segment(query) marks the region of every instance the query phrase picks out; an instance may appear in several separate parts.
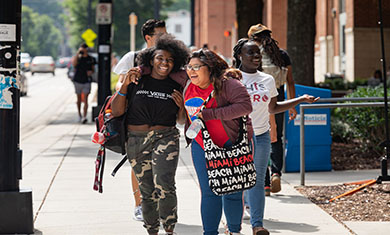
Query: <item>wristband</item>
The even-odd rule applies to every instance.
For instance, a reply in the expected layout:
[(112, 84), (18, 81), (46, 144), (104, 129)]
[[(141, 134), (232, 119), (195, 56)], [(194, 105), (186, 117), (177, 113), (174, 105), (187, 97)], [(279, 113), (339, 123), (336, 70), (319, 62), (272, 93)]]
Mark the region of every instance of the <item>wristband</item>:
[(117, 94), (124, 97), (128, 95), (126, 94), (124, 94), (118, 91), (117, 90)]

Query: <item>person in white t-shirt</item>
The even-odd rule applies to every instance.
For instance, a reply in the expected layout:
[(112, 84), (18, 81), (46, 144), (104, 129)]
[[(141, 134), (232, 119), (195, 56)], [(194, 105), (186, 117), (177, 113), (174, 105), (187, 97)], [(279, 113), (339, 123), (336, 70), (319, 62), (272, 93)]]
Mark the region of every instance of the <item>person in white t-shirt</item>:
[(277, 102), (277, 96), (278, 94), (273, 77), (257, 70), (261, 65), (261, 56), (259, 47), (254, 41), (245, 38), (239, 40), (233, 50), (236, 68), (239, 68), (242, 73), (242, 82), (246, 87), (252, 101), (253, 110), (250, 116), (254, 130), (255, 135), (254, 160), (257, 175), (256, 184), (252, 189), (248, 190), (250, 214), (250, 220), (253, 231), (253, 235), (269, 235), (268, 230), (263, 227), (263, 221), (265, 200), (264, 183), (264, 178), (270, 154), (271, 142), (269, 132), (270, 125), (269, 122), (269, 113), (279, 113), (287, 110), (303, 102), (313, 103), (319, 99), (306, 94), (297, 98), (292, 99), (280, 102)]
[[(150, 19), (145, 22), (141, 28), (141, 31), (145, 41), (148, 48), (155, 46), (156, 40), (162, 35), (167, 34), (165, 22), (162, 20)], [(136, 52), (130, 51), (123, 56), (114, 68), (113, 72), (119, 75), (118, 81), (116, 85), (117, 92), (121, 87), (125, 79), (127, 72), (132, 68), (136, 66)], [(143, 219), (142, 215), (141, 200), (139, 186), (133, 170), (131, 175), (132, 186), (135, 202), (135, 206), (133, 218), (138, 221), (142, 221)]]

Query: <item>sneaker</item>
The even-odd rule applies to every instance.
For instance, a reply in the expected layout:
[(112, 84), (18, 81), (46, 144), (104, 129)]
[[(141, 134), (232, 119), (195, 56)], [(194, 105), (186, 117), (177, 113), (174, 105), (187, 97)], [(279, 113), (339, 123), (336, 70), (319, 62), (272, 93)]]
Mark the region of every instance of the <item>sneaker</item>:
[(247, 206), (244, 210), (243, 215), (243, 220), (249, 220), (250, 218), (250, 210)]
[(255, 227), (251, 230), (253, 231), (253, 235), (269, 235), (269, 231), (266, 229), (262, 227)]
[(133, 219), (137, 221), (143, 221), (142, 208), (141, 206), (136, 206), (134, 209)]
[(276, 193), (281, 191), (281, 179), (279, 175), (280, 174), (274, 173), (271, 177), (271, 191), (272, 193)]
[(267, 185), (264, 189), (265, 193), (265, 196), (270, 196), (271, 194), (271, 188), (268, 186)]
[(88, 121), (89, 120), (85, 117), (83, 118), (81, 123), (84, 124), (86, 124)]

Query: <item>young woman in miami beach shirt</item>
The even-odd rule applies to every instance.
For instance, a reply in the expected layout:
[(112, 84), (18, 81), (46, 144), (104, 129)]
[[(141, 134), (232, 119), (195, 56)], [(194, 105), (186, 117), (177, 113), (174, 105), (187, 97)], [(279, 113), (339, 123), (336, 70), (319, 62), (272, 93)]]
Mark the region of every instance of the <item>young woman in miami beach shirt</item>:
[[(252, 111), (252, 107), (248, 93), (239, 80), (234, 79), (241, 76), (239, 71), (235, 70), (227, 73), (228, 66), (225, 61), (212, 51), (206, 49), (202, 49), (193, 53), (187, 66), (187, 74), (191, 81), (191, 83), (184, 92), (185, 105), (188, 115), (188, 121), (192, 120), (197, 117), (201, 118), (205, 121), (211, 137), (214, 142), (221, 147), (232, 145), (237, 139), (237, 135), (239, 131), (239, 123), (240, 117), (247, 115)], [(240, 233), (243, 208), (242, 196), (242, 192), (221, 196), (215, 195), (211, 190), (208, 183), (208, 175), (206, 167), (205, 153), (203, 147), (203, 143), (200, 132), (191, 145), (192, 158), (196, 170), (201, 190), (201, 212), (204, 235), (217, 235), (221, 217), (224, 210), (229, 234)], [(206, 108), (200, 111), (202, 104), (213, 90), (213, 98), (207, 103)], [(251, 125), (247, 129), (252, 130)], [(252, 138), (252, 131), (249, 136)]]

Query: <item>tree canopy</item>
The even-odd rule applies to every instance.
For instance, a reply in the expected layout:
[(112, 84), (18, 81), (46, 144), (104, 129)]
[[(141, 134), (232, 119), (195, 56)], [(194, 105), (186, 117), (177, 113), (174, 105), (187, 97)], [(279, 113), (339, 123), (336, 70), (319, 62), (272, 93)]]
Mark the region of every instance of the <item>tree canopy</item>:
[[(112, 34), (113, 42), (113, 51), (121, 55), (122, 55), (129, 51), (130, 43), (129, 44), (130, 38), (129, 13), (134, 12), (138, 18), (138, 23), (136, 26), (136, 47), (139, 51), (144, 45), (144, 41), (141, 35), (141, 26), (147, 19), (154, 18), (154, 4), (155, 0), (115, 0), (113, 3), (113, 36)], [(67, 15), (65, 18), (70, 37), (70, 45), (75, 49), (83, 40), (80, 35), (87, 29), (88, 15), (88, 0), (64, 0), (63, 5), (67, 11)], [(163, 10), (173, 10), (177, 7), (189, 7), (189, 0), (160, 0), (161, 14), (161, 18), (164, 19)], [(98, 31), (98, 27), (95, 22), (95, 10), (99, 0), (91, 0), (91, 25), (90, 27), (97, 35)]]
[(22, 42), (21, 51), (31, 53), (29, 54), (33, 56), (40, 55), (50, 55), (57, 58), (62, 38), (60, 30), (54, 26), (54, 20), (48, 16), (43, 14), (41, 15), (34, 11), (30, 8), (23, 5), (22, 8)]

